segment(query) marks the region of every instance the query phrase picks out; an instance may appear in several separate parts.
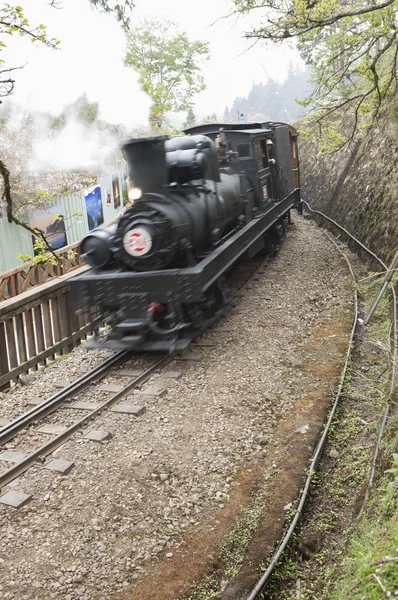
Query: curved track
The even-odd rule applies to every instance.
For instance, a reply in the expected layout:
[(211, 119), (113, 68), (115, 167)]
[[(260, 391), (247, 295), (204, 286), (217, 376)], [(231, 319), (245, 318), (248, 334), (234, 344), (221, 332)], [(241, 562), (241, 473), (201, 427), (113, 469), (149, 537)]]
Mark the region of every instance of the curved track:
[[(50, 454), (72, 437), (74, 433), (114, 405), (134, 389), (142, 385), (156, 372), (168, 365), (175, 357), (177, 353), (173, 352), (163, 356), (143, 372), (128, 383), (120, 390), (110, 396), (84, 416), (77, 420), (64, 431), (57, 435), (6, 470), (0, 473), (0, 489), (8, 484), (26, 471), (32, 466), (38, 463), (43, 463)], [(55, 394), (21, 415), (0, 429), (0, 447), (22, 432), (28, 427), (36, 424), (50, 414), (62, 407), (77, 392), (81, 391), (93, 382), (98, 382), (106, 375), (129, 358), (129, 353), (121, 350), (110, 357), (81, 377)], [(268, 260), (268, 257), (260, 261), (261, 265), (255, 267), (255, 271), (245, 282), (232, 299), (237, 300), (244, 291), (256, 277)], [(197, 331), (195, 338), (199, 337), (205, 330), (204, 328)], [(220, 313), (211, 320), (212, 324), (224, 313)]]

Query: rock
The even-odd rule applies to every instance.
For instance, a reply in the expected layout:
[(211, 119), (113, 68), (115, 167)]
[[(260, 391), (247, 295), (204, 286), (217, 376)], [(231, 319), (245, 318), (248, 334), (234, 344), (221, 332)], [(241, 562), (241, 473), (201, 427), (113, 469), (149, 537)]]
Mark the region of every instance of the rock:
[[(255, 445), (264, 446), (268, 444), (269, 442), (269, 436), (258, 436), (253, 439)], [(228, 482), (228, 479), (227, 480)]]
[(309, 429), (309, 425), (307, 424), (306, 424), (302, 426), (301, 427), (296, 429), (295, 432), (295, 433), (299, 433), (303, 434), (307, 433)]
[(298, 359), (294, 357), (288, 357), (286, 361), (289, 365), (295, 368), (298, 368), (303, 367), (303, 362)]
[(335, 449), (334, 448), (329, 451), (328, 456), (331, 458), (339, 458), (340, 455), (339, 452)]

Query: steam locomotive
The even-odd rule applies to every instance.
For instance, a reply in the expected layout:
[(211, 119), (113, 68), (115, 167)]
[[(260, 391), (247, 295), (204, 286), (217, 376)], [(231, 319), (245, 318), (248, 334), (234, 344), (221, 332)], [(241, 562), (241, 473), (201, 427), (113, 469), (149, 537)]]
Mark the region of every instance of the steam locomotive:
[(169, 138), (165, 136), (128, 140), (122, 146), (129, 170), (129, 198), (133, 200), (132, 206), (125, 211), (117, 223), (91, 232), (81, 243), (81, 254), (91, 269), (70, 281), (71, 296), (76, 308), (96, 309), (110, 327), (101, 332), (96, 331), (94, 341), (88, 346), (144, 351), (180, 351), (187, 347), (199, 330), (204, 329), (230, 300), (224, 275), (241, 256), (252, 257), (265, 247), (269, 238), (290, 214), (291, 207), (301, 208), (296, 130), (287, 124), (270, 123), (208, 124), (187, 129), (184, 136)]

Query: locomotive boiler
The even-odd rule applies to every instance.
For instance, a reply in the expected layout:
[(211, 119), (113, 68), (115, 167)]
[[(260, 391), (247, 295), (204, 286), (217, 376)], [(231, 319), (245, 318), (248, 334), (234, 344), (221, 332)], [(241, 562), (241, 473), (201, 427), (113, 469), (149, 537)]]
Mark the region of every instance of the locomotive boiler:
[(265, 246), (268, 236), (289, 213), (292, 206), (300, 207), (300, 196), (296, 130), (287, 125), (277, 123), (204, 125), (186, 130), (187, 135), (169, 139), (165, 136), (127, 140), (122, 147), (128, 165), (130, 186), (129, 197), (135, 201), (122, 215), (117, 223), (91, 232), (81, 243), (82, 256), (92, 269), (69, 282), (75, 307), (91, 309), (95, 308), (109, 326), (101, 335), (97, 332), (89, 347), (107, 347), (131, 350), (182, 350), (225, 306), (229, 299), (224, 275), (241, 256), (253, 256)]

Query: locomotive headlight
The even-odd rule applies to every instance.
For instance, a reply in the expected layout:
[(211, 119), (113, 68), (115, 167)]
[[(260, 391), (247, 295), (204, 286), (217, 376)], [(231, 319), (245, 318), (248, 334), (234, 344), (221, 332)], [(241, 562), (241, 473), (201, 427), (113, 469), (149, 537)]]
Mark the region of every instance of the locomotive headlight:
[(106, 228), (100, 228), (93, 231), (82, 240), (80, 247), (81, 255), (85, 262), (91, 266), (97, 268), (102, 268), (111, 262), (113, 254), (111, 248), (111, 241), (117, 229), (117, 224), (114, 224)]
[(149, 253), (153, 245), (151, 233), (146, 228), (142, 227), (134, 227), (125, 233), (123, 239), (123, 245), (126, 252), (130, 255), (134, 257), (140, 257), (144, 256)]
[(142, 195), (142, 191), (141, 189), (137, 187), (132, 187), (128, 192), (128, 197), (130, 201), (134, 201), (139, 199)]

